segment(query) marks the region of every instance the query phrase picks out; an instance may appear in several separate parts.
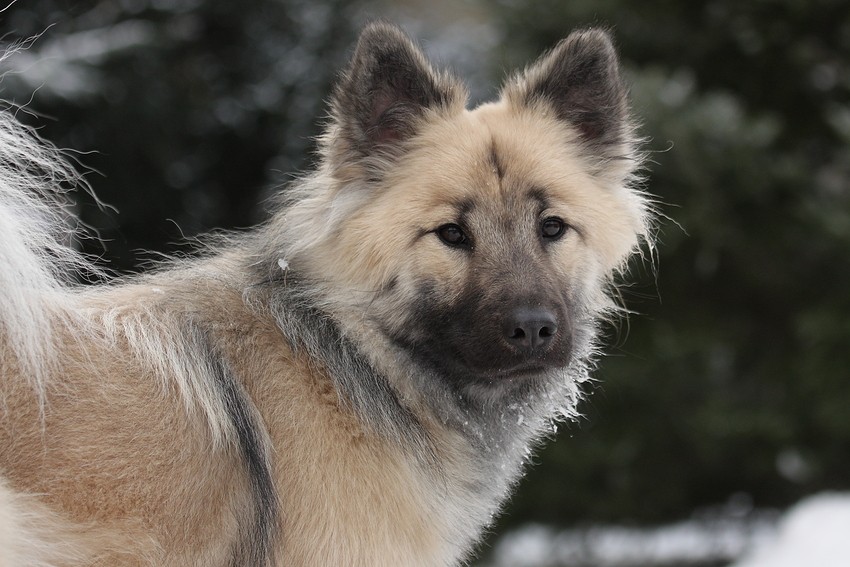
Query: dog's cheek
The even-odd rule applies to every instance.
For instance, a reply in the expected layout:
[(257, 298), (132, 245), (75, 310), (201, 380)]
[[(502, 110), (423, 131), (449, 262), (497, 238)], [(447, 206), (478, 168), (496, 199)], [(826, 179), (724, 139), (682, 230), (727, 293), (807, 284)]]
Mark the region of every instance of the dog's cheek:
[(431, 277), (425, 277), (415, 282), (399, 276), (391, 289), (387, 288), (379, 306), (374, 305), (373, 314), (382, 332), (392, 343), (406, 350), (417, 359), (427, 354), (428, 358), (444, 356), (456, 357), (454, 353), (444, 352), (444, 348), (455, 342), (448, 339), (454, 333), (457, 323), (453, 308), (447, 300), (447, 290), (439, 281)]
[[(483, 321), (482, 316), (487, 310), (483, 308), (481, 300), (473, 294), (460, 294), (450, 291), (435, 279), (424, 279), (415, 286), (415, 290), (408, 295), (396, 313), (404, 313), (404, 317), (395, 317), (392, 324), (385, 324), (383, 330), (392, 342), (405, 350), (415, 359), (452, 374), (480, 364), (479, 359), (491, 363), (493, 356), (498, 354), (492, 343), (486, 340), (486, 329), (493, 325), (491, 320)], [(488, 357), (481, 354), (484, 350), (492, 351)]]

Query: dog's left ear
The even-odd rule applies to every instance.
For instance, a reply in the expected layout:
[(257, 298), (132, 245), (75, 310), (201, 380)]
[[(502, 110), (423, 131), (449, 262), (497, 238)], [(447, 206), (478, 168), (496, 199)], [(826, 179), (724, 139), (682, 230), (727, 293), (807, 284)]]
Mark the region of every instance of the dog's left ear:
[(618, 58), (608, 32), (600, 29), (586, 29), (573, 32), (522, 74), (507, 84), (503, 91), (503, 98), (513, 105), (538, 107), (545, 111), (554, 111), (557, 117), (574, 127), (585, 144), (600, 157), (617, 157), (631, 146), (631, 127), (626, 89), (620, 75)]
[(399, 28), (390, 24), (379, 22), (369, 25), (362, 31), (349, 67), (342, 76), (331, 100), (332, 121), (324, 139), (326, 152), (333, 165), (359, 164), (379, 175), (378, 169), (402, 153), (406, 141), (415, 135), (428, 113), (462, 109), (466, 98), (466, 91), (462, 84), (447, 74), (435, 71), (420, 48)]

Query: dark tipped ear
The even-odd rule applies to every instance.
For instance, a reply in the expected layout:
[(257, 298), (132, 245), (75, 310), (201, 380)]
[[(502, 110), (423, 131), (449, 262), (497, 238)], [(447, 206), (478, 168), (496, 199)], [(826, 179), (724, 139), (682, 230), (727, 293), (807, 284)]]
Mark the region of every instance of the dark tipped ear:
[(449, 76), (435, 72), (420, 48), (401, 29), (386, 23), (373, 23), (365, 28), (360, 36), (350, 65), (343, 75), (332, 97), (332, 127), (327, 142), (338, 158), (349, 160), (379, 154), (383, 157), (397, 155), (403, 142), (415, 134), (426, 112), (430, 109), (449, 109), (459, 102), (463, 104), (465, 92), (461, 84)]
[(575, 31), (531, 67), (518, 79), (506, 87), (504, 95), (512, 104), (529, 106), (546, 105), (555, 112), (558, 117), (572, 125), (579, 133), (583, 141), (597, 148), (603, 153), (616, 152), (615, 146), (629, 141), (630, 129), (627, 93), (620, 75), (618, 58), (609, 34), (600, 28)]

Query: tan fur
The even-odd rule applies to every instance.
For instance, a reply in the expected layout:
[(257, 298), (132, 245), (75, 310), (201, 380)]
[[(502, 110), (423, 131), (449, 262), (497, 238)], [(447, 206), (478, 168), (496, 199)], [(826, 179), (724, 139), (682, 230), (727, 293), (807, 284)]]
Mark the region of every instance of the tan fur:
[[(111, 534), (112, 542), (130, 539), (129, 548), (118, 547), (101, 551), (104, 566), (127, 561), (131, 564), (185, 565), (204, 557), (210, 565), (224, 561), (228, 551), (227, 534), (235, 534), (234, 514), (239, 513), (241, 493), (232, 488), (245, 483), (244, 474), (231, 448), (215, 449), (208, 424), (183, 410), (180, 393), (170, 384), (141, 367), (127, 353), (128, 347), (120, 337), (111, 342), (71, 335), (78, 330), (70, 328), (62, 340), (62, 373), (51, 380), (43, 417), (39, 415), (38, 401), (24, 382), (14, 384), (14, 374), (5, 373), (5, 400), (7, 412), (0, 431), (0, 460), (7, 483), (17, 491), (31, 494), (77, 526), (95, 525)], [(110, 294), (109, 302), (137, 302), (133, 289)], [(219, 541), (219, 550), (210, 549), (209, 541)], [(203, 491), (206, 497), (199, 501), (197, 491)]]
[[(400, 96), (399, 119), (365, 129), (361, 141), (344, 114), (372, 121), (372, 113), (342, 108), (328, 130), (318, 171), (291, 189), (293, 201), (257, 232), (214, 245), (204, 257), (170, 263), (153, 274), (97, 287), (62, 287), (36, 271), (52, 257), (20, 248), (7, 256), (11, 281), (41, 278), (28, 294), (9, 302), (12, 316), (0, 322), (0, 567), (47, 566), (349, 566), (448, 567), (462, 563), (518, 478), (530, 450), (554, 419), (571, 415), (593, 355), (595, 320), (614, 306), (607, 294), (614, 276), (646, 235), (646, 202), (629, 184), (636, 161), (626, 140), (605, 155), (590, 150), (579, 129), (555, 113), (555, 104), (527, 100), (526, 79), (510, 81), (500, 101), (467, 111), (459, 98), (463, 90), (446, 76), (434, 74), (423, 57), (398, 30), (378, 24), (369, 32), (352, 69), (366, 68), (386, 37), (395, 43), (396, 57), (437, 93), (413, 104), (407, 91)], [(574, 333), (576, 351), (518, 373), (486, 368), (452, 391), (453, 376), (416, 358), (424, 342), (402, 347), (398, 329), (435, 323), (416, 319), (420, 303), (437, 297), (439, 306), (479, 300), (511, 314), (510, 300), (544, 302), (544, 292), (565, 308), (560, 338)], [(475, 253), (442, 243), (438, 227), (455, 222), (467, 202), (466, 221), (475, 230)], [(556, 242), (541, 241), (541, 218), (562, 218), (569, 228)], [(607, 54), (611, 44), (601, 36), (575, 40)], [(39, 315), (34, 325), (19, 322), (29, 310)], [(341, 107), (362, 85), (339, 95)], [(39, 362), (33, 352), (57, 353)], [(0, 177), (0, 198), (9, 182)], [(334, 363), (338, 351), (350, 359)]]
[(0, 482), (0, 567), (7, 567), (53, 565), (74, 565), (90, 561), (91, 545), (83, 546), (80, 533), (75, 534), (73, 528), (58, 518), (56, 514), (31, 496), (14, 493)]
[[(134, 363), (121, 339), (113, 343), (65, 336), (63, 375), (53, 377), (45, 419), (40, 419), (38, 403), (31, 389), (7, 365), (4, 369), (4, 416), (0, 430), (0, 460), (7, 483), (15, 492), (31, 495), (12, 506), (8, 497), (0, 502), (0, 517), (18, 523), (22, 541), (38, 541), (39, 532), (63, 519), (70, 525), (94, 526), (108, 534), (95, 562), (99, 565), (219, 565), (227, 562), (227, 544), (233, 537), (241, 505), (234, 487), (246, 482), (230, 446), (216, 450), (207, 424), (183, 411), (180, 393)], [(330, 380), (311, 362), (293, 354), (271, 321), (249, 311), (235, 290), (140, 286), (109, 291), (86, 305), (122, 305), (167, 301), (170, 295), (192, 297), (193, 314), (215, 322), (213, 327), (232, 359), (244, 362), (238, 371), (262, 415), (275, 450), (275, 473), (281, 500), (287, 503), (283, 524), (283, 565), (431, 565), (447, 563), (450, 556), (441, 539), (450, 537), (441, 521), (435, 494), (429, 494), (426, 481), (397, 449), (366, 434), (356, 416), (343, 406)], [(84, 477), (97, 491), (79, 490)], [(90, 317), (100, 315), (99, 307), (86, 307)], [(9, 559), (8, 565), (29, 565)], [(216, 540), (223, 547), (209, 549)], [(42, 514), (48, 508), (60, 513)]]
[[(270, 320), (257, 320), (249, 315), (243, 324), (227, 322), (223, 332), (231, 358), (247, 362), (239, 374), (246, 377), (246, 388), (258, 405), (276, 452), (275, 473), (282, 499), (286, 504), (282, 529), (288, 565), (373, 565), (378, 559), (388, 565), (432, 565), (445, 563), (434, 527), (435, 519), (421, 511), (428, 508), (428, 494), (415, 488), (423, 484), (405, 456), (396, 449), (367, 434), (356, 416), (340, 404), (339, 395), (329, 380), (310, 360), (292, 354)], [(394, 509), (391, 520), (380, 511)]]

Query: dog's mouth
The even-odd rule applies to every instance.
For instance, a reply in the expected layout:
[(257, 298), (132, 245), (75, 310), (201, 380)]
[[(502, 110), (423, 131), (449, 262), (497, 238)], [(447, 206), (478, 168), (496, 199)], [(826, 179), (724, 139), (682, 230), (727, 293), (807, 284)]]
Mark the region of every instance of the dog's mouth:
[(554, 370), (568, 366), (570, 360), (569, 349), (565, 349), (558, 352), (546, 353), (542, 356), (536, 357), (532, 360), (524, 360), (510, 364), (477, 360), (457, 360), (453, 374), (466, 374), (467, 379), (490, 380), (512, 380), (516, 381), (529, 380), (534, 380), (549, 373)]
[(455, 381), (493, 382), (498, 381), (532, 381), (552, 371), (568, 366), (571, 359), (571, 341), (569, 337), (562, 337), (546, 349), (535, 353), (520, 352), (505, 345), (498, 347), (489, 344), (486, 348), (477, 349), (462, 343), (449, 344), (426, 341), (408, 341), (395, 337), (396, 344), (402, 347), (418, 362), (434, 369)]
[(508, 345), (489, 345), (479, 349), (469, 347), (465, 343), (441, 344), (427, 343), (408, 343), (403, 345), (413, 357), (421, 363), (431, 367), (454, 382), (466, 382), (471, 381), (484, 384), (510, 381), (519, 382), (532, 382), (548, 375), (553, 371), (567, 367), (571, 360), (572, 341), (568, 335), (563, 335), (545, 349), (538, 352), (518, 351)]

